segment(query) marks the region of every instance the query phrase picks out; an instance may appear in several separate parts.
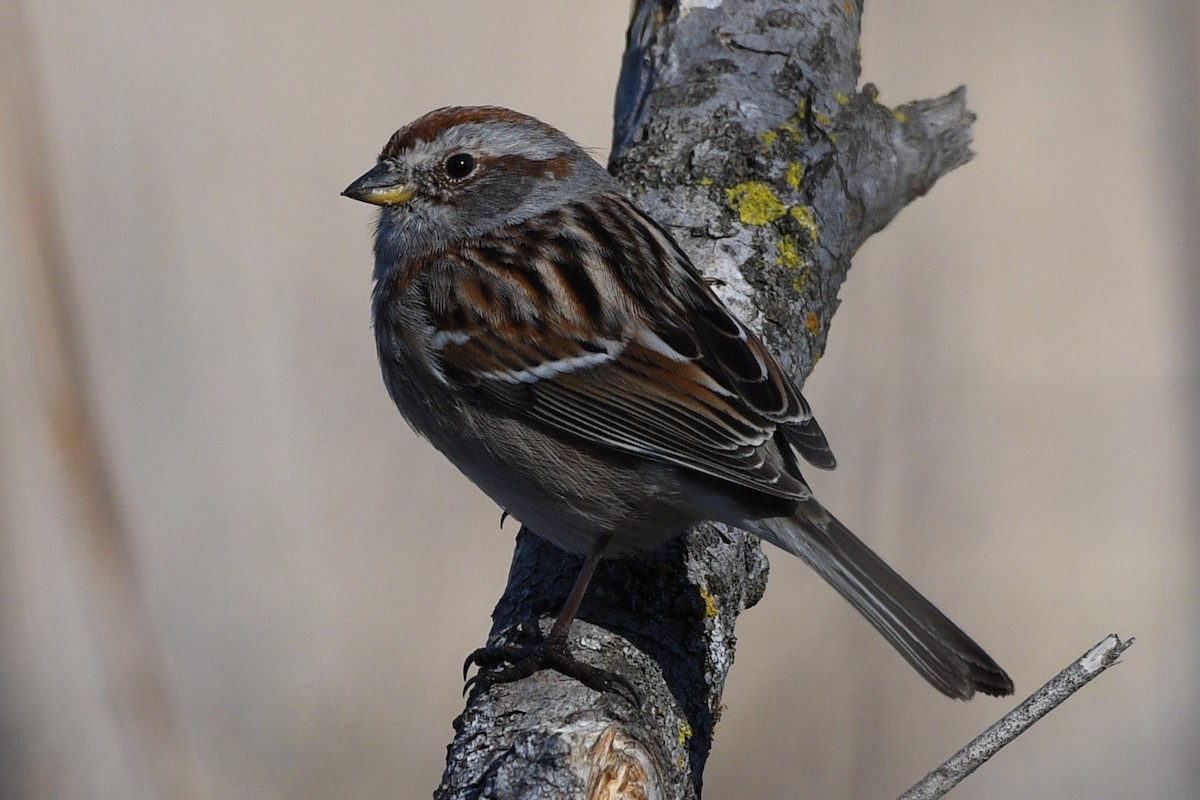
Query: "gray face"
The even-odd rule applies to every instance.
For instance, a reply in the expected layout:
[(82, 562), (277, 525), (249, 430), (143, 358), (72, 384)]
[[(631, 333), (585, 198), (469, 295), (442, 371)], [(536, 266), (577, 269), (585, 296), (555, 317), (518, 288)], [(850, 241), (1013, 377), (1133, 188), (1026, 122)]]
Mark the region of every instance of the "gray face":
[[(407, 261), (559, 207), (604, 192), (623, 192), (605, 170), (564, 134), (533, 119), (502, 109), (444, 109), (432, 112), (394, 134), (375, 168), (346, 191), (347, 195), (382, 205), (376, 249), (376, 277)], [(355, 191), (368, 179), (375, 192)]]

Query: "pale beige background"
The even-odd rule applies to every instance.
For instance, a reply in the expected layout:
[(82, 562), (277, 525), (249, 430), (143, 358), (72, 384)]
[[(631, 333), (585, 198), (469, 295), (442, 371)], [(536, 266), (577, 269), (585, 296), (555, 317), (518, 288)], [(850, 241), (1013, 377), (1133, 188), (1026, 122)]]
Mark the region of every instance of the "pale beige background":
[[(214, 0), (115, 3), (4, 1), (6, 19), (24, 19), (53, 174), (51, 196), (62, 216), (95, 403), (181, 719), (207, 798), (426, 798), (435, 786), (460, 700), (460, 660), (483, 639), (506, 572), (514, 526), (497, 531), (498, 509), (407, 430), (381, 388), (368, 325), (370, 211), (338, 196), (398, 125), (439, 104), (492, 102), (520, 108), (565, 129), (604, 157), (626, 3), (477, 2), (249, 3)], [(979, 158), (941, 183), (862, 250), (845, 289), (827, 353), (806, 389), (843, 467), (813, 480), (825, 501), (985, 644), (1027, 693), (1109, 631), (1139, 637), (1125, 663), (1043, 722), (957, 792), (955, 798), (1188, 798), (1200, 795), (1196, 597), (1197, 189), (1197, 10), (1189, 3), (869, 3), (863, 71), (890, 104), (968, 84)], [(0, 235), (0, 796), (23, 799), (144, 797), (138, 766), (122, 748), (96, 664), (95, 610), (36, 381), (29, 275), (12, 241), (14, 151), (8, 151)], [(1001, 701), (948, 702), (926, 687), (857, 616), (797, 562), (772, 554), (773, 580), (762, 606), (746, 614), (705, 786), (708, 798), (891, 798), (1010, 705)]]

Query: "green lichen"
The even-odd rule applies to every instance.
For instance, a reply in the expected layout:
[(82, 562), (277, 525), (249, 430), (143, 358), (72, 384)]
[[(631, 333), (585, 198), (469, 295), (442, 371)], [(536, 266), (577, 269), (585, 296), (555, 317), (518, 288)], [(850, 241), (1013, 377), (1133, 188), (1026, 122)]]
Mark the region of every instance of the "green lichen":
[(778, 220), (788, 212), (787, 208), (779, 199), (771, 187), (764, 183), (752, 181), (742, 183), (726, 190), (728, 206), (738, 213), (740, 221), (745, 225), (762, 226)]

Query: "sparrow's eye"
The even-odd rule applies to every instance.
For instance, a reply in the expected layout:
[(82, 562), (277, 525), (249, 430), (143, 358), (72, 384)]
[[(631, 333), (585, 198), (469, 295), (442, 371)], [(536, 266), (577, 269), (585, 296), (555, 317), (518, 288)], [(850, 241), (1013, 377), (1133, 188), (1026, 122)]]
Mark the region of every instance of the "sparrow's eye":
[(476, 161), (474, 157), (467, 153), (458, 153), (448, 157), (445, 163), (445, 172), (451, 179), (460, 180), (469, 176), (475, 169), (476, 165)]

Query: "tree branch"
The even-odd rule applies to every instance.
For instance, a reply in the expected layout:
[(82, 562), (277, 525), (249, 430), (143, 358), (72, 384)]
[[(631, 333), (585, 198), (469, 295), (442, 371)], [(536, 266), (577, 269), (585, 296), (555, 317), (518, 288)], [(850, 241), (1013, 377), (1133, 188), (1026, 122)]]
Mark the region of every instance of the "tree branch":
[(1100, 674), (1118, 662), (1122, 654), (1136, 642), (1133, 638), (1123, 641), (1115, 634), (1110, 634), (1015, 708), (931, 772), (901, 796), (898, 800), (935, 800), (942, 797), (974, 771), (1031, 726)]
[[(852, 255), (864, 240), (945, 173), (968, 160), (972, 118), (961, 91), (891, 110), (879, 104), (873, 86), (857, 91), (861, 2), (745, 2), (717, 4), (641, 0), (633, 12), (615, 107), (614, 149), (609, 166), (648, 213), (671, 230), (728, 305), (757, 330), (799, 384), (822, 352)], [(735, 618), (762, 597), (768, 566), (756, 538), (706, 524), (657, 553), (601, 564), (573, 628), (572, 649), (598, 666), (622, 673), (642, 690), (642, 709), (615, 695), (601, 696), (551, 671), (473, 695), (459, 720), (436, 798), (542, 798), (618, 796), (698, 798), (724, 683), (733, 659)], [(525, 620), (548, 622), (567, 593), (580, 562), (523, 530), (518, 537), (506, 591), (496, 608), (489, 643), (515, 640)]]

